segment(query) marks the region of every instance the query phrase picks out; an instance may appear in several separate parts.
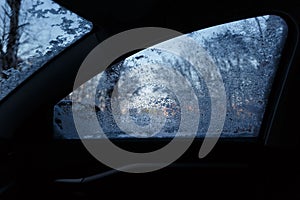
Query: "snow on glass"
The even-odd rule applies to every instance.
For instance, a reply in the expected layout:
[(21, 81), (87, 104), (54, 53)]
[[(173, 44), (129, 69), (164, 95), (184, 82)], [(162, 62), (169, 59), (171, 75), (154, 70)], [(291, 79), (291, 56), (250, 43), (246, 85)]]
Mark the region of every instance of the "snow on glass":
[[(92, 23), (91, 23), (68, 10), (67, 10), (51, 0), (21, 0), (21, 5), (19, 17), (20, 30), (19, 28), (20, 40), (18, 46), (18, 58), (19, 62), (17, 68), (11, 68), (7, 70), (2, 70), (0, 65), (0, 71), (2, 75), (0, 78), (0, 100), (2, 99), (28, 77), (41, 67), (48, 61), (59, 53), (65, 48), (80, 38), (87, 33), (91, 31), (92, 27)], [(5, 0), (1, 0), (0, 3), (0, 36), (2, 37), (7, 32), (8, 26), (9, 14), (10, 10)]]
[[(154, 85), (152, 78), (158, 73), (166, 79), (171, 78), (167, 71), (157, 67), (146, 67), (153, 66), (169, 67), (176, 70), (189, 81), (197, 97), (201, 115), (198, 127), (197, 137), (204, 137), (209, 125), (211, 104), (207, 87), (203, 79), (186, 60), (171, 53), (150, 47), (131, 56), (120, 62), (109, 67), (101, 73), (76, 90), (56, 105), (54, 109), (54, 127), (57, 138), (74, 139), (78, 138), (72, 117), (71, 104), (71, 98), (87, 106), (96, 106), (96, 112), (101, 128), (109, 138), (116, 138), (133, 137), (120, 129), (114, 118), (118, 117), (123, 124), (131, 120), (137, 125), (141, 127), (149, 125), (152, 118), (158, 116), (158, 112), (164, 116), (164, 124), (153, 124), (153, 126), (162, 127), (160, 131), (152, 137), (173, 137), (176, 133), (180, 124), (181, 109), (186, 109), (192, 113), (195, 106), (190, 104), (187, 108), (181, 108), (177, 98), (170, 90), (162, 85), (158, 79)], [(223, 79), (227, 98), (227, 113), (221, 137), (254, 137), (258, 135), (265, 111), (273, 80), (277, 70), (283, 47), (287, 34), (287, 25), (280, 16), (268, 15), (233, 22), (197, 31), (187, 34), (206, 50), (220, 71)], [(119, 111), (116, 116), (112, 115), (112, 92), (116, 85), (121, 88), (125, 78), (131, 78), (133, 86), (136, 90), (131, 94), (127, 94), (127, 99), (119, 101)], [(82, 110), (82, 123), (87, 127), (85, 138), (100, 138), (97, 129), (89, 124), (89, 116)], [(96, 97), (90, 96), (91, 90), (96, 90)], [(190, 91), (182, 90), (183, 95)], [(185, 130), (188, 136), (189, 130)], [(128, 120), (128, 112), (130, 117)]]

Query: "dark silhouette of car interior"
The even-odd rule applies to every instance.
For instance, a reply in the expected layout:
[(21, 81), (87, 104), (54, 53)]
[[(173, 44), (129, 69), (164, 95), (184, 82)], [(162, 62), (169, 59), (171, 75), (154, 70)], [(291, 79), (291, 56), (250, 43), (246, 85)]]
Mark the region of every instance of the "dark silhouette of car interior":
[[(237, 2), (231, 1), (218, 2), (214, 1), (201, 2), (187, 1), (162, 1), (154, 0), (140, 1), (132, 0), (126, 1), (54, 0), (59, 4), (93, 23), (92, 31), (61, 52), (4, 98), (0, 103), (0, 199), (22, 199), (26, 198), (49, 199), (63, 198), (74, 199), (98, 199), (107, 197), (141, 198), (145, 197), (156, 198), (162, 196), (182, 196), (186, 198), (196, 198), (281, 199), (299, 199), (300, 178), (299, 173), (299, 131), (297, 126), (299, 102), (297, 96), (299, 84), (300, 48), (299, 44), (300, 2), (274, 1), (270, 0), (262, 1), (256, 0), (247, 2), (241, 1)], [(98, 44), (107, 38), (123, 31), (140, 27), (163, 27), (186, 33), (237, 20), (269, 14), (277, 15), (285, 20), (288, 26), (288, 34), (273, 84), (258, 137), (242, 138), (221, 138), (211, 152), (204, 159), (199, 159), (198, 152), (204, 138), (196, 138), (186, 152), (175, 162), (162, 169), (147, 173), (127, 173), (112, 169), (96, 160), (84, 147), (80, 140), (53, 140), (53, 107), (73, 90), (73, 84), (80, 65), (90, 51)], [(162, 139), (142, 140), (127, 139), (113, 141), (119, 146), (134, 152), (146, 152), (164, 146), (168, 141)], [(135, 52), (119, 57), (114, 63), (119, 62)]]

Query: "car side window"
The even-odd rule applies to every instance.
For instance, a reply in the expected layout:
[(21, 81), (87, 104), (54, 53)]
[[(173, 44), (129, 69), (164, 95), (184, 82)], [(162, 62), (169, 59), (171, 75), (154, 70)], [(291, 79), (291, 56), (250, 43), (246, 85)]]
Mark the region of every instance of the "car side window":
[[(203, 78), (188, 61), (169, 52), (158, 49), (154, 46), (143, 50), (110, 67), (74, 91), (55, 106), (53, 124), (56, 138), (67, 139), (79, 139), (74, 123), (72, 113), (72, 102), (79, 102), (84, 105), (77, 109), (81, 109), (85, 106), (96, 106), (96, 114), (101, 128), (109, 138), (128, 138), (135, 137), (120, 127), (130, 128), (130, 124), (141, 127), (141, 135), (145, 134), (146, 126), (150, 136), (156, 138), (166, 138), (174, 136), (180, 125), (183, 108), (188, 112), (194, 112), (196, 107), (200, 110), (199, 122), (190, 126), (198, 126), (197, 137), (204, 137), (209, 125), (211, 109), (211, 101), (208, 88)], [(254, 137), (258, 136), (266, 108), (273, 81), (277, 71), (288, 31), (287, 25), (281, 17), (274, 15), (265, 15), (219, 25), (185, 34), (199, 44), (209, 56), (220, 72), (226, 92), (226, 116), (221, 137)], [(185, 95), (191, 92), (189, 88), (192, 88), (198, 103), (189, 105), (182, 108), (176, 96), (158, 80), (155, 79), (157, 73), (166, 79), (172, 78), (161, 67), (150, 67), (149, 62), (157, 66), (163, 66), (175, 70), (188, 80), (191, 87), (183, 88), (181, 94)], [(112, 94), (114, 89), (125, 87), (126, 78), (130, 78), (135, 90), (119, 101), (117, 113), (112, 113), (112, 105), (113, 99)], [(102, 138), (90, 123), (88, 114), (81, 110), (82, 116), (81, 122), (87, 127), (85, 138)], [(155, 135), (151, 132), (153, 127), (162, 127)], [(91, 90), (96, 90), (96, 96), (91, 96)], [(187, 136), (189, 135), (188, 127), (185, 131)]]
[(52, 58), (76, 41), (92, 30), (92, 23), (84, 19), (68, 10), (51, 0), (13, 0), (15, 1), (2, 0), (0, 3), (0, 101), (26, 79)]

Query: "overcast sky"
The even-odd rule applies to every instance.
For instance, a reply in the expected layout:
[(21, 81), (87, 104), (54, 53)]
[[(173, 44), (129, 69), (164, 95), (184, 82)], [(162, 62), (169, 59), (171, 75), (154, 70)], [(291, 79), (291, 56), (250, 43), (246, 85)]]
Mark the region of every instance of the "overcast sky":
[[(44, 54), (49, 48), (49, 42), (56, 39), (59, 35), (66, 40), (60, 45), (66, 46), (74, 41), (74, 39), (83, 34), (87, 32), (87, 30), (80, 30), (79, 26), (80, 22), (84, 20), (75, 14), (68, 11), (65, 13), (59, 13), (57, 12), (61, 6), (54, 2), (50, 0), (44, 0), (39, 2), (41, 3), (34, 9), (40, 12), (32, 13), (30, 11), (34, 5), (36, 5), (39, 1), (33, 0), (22, 0), (21, 6), (20, 19), (20, 25), (26, 24), (21, 32), (20, 44), (19, 49), (19, 55), (24, 59), (29, 57), (34, 56), (37, 49)], [(72, 21), (70, 28), (74, 28), (77, 30), (75, 34), (66, 34), (66, 31), (62, 30), (58, 25), (63, 22), (62, 17)], [(5, 1), (1, 0), (0, 3), (1, 10), (0, 15), (3, 19), (4, 13), (2, 9), (5, 5)], [(0, 21), (0, 34), (3, 30), (3, 23), (4, 22)], [(88, 23), (85, 25), (91, 29), (91, 25), (92, 24)], [(44, 11), (42, 15), (38, 14)], [(44, 12), (49, 10), (50, 12)]]

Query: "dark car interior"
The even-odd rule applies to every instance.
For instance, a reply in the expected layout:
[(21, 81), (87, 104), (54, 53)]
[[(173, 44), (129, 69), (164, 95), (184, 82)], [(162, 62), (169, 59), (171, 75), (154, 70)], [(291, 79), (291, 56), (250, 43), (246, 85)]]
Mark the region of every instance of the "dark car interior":
[[(233, 199), (299, 199), (300, 176), (299, 155), (299, 131), (297, 126), (299, 105), (298, 97), (300, 56), (299, 36), (300, 14), (300, 3), (287, 1), (257, 0), (246, 2), (226, 1), (222, 2), (212, 1), (203, 2), (185, 1), (162, 1), (154, 0), (140, 1), (132, 0), (126, 1), (54, 0), (59, 4), (74, 12), (93, 23), (93, 30), (52, 59), (3, 99), (0, 103), (0, 199), (57, 199), (62, 198), (73, 199), (128, 198), (160, 198), (161, 196), (172, 197), (215, 199), (226, 198)], [(163, 27), (186, 33), (229, 22), (265, 14), (274, 14), (282, 17), (288, 25), (288, 35), (273, 85), (259, 135), (253, 138), (222, 138), (205, 158), (199, 160), (198, 151), (204, 139), (196, 138), (190, 147), (178, 160), (166, 167), (157, 171), (146, 173), (128, 173), (114, 170), (99, 162), (85, 149), (80, 140), (53, 140), (53, 106), (73, 90), (73, 84), (78, 70), (85, 57), (95, 46), (116, 33), (138, 27)], [(165, 145), (167, 141), (161, 140), (128, 140), (115, 140), (117, 145), (136, 152), (145, 152)], [(130, 55), (123, 55), (117, 61), (121, 60)]]

